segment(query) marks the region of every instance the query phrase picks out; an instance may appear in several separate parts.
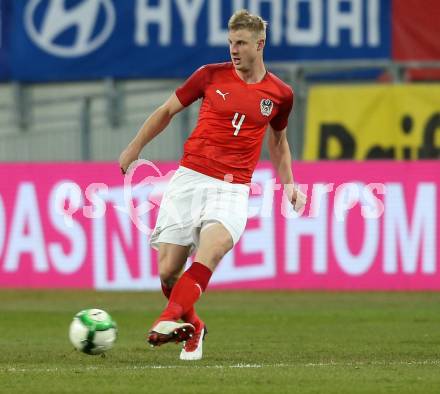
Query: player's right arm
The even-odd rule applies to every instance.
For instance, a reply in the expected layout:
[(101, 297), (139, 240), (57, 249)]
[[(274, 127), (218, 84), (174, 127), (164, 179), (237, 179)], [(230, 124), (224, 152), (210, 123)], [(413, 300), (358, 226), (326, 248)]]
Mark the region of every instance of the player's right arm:
[(145, 146), (162, 131), (165, 129), (175, 114), (181, 111), (184, 108), (174, 92), (167, 101), (156, 109), (145, 121), (139, 130), (137, 134), (120, 155), (119, 160), (119, 164), (122, 172), (125, 174), (130, 164), (139, 158), (140, 153)]

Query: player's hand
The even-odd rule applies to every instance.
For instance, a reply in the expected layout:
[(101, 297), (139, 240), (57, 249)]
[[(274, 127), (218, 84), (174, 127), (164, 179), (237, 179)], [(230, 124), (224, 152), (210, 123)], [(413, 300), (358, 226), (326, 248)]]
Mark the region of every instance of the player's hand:
[(121, 154), (119, 158), (119, 163), (121, 170), (122, 174), (126, 173), (129, 167), (134, 161), (138, 160), (140, 154), (139, 150), (134, 147), (129, 145)]
[(292, 184), (287, 184), (289, 185), (285, 185), (285, 187), (284, 191), (286, 194), (288, 199), (291, 203), (295, 211), (298, 212), (304, 207), (307, 201), (307, 198), (305, 194), (294, 185)]

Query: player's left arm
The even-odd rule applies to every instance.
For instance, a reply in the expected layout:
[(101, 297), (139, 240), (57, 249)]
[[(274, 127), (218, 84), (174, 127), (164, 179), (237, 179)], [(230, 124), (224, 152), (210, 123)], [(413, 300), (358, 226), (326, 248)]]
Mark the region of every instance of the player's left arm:
[(292, 162), (290, 149), (287, 137), (287, 127), (279, 131), (274, 129), (269, 124), (269, 132), (268, 147), (271, 161), (275, 168), (281, 181), (284, 186), (284, 191), (296, 212), (303, 208), (306, 202), (306, 195), (299, 190), (295, 185), (292, 170)]

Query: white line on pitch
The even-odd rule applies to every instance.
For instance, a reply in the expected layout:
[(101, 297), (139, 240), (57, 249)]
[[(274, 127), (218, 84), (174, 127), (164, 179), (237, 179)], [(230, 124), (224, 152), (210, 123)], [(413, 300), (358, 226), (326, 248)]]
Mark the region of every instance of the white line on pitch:
[(69, 368), (19, 368), (21, 367), (0, 368), (0, 373), (21, 373), (44, 372), (67, 372), (71, 371), (126, 370), (184, 369), (254, 369), (261, 368), (318, 367), (349, 367), (390, 366), (405, 365), (409, 366), (430, 365), (440, 365), (440, 360), (410, 360), (408, 361), (377, 361), (363, 362), (359, 361), (347, 362), (337, 362), (299, 363), (292, 363), (288, 364), (284, 363), (272, 364), (249, 364), (241, 363), (230, 365), (196, 365), (192, 364), (182, 365), (142, 365), (106, 367), (93, 366)]

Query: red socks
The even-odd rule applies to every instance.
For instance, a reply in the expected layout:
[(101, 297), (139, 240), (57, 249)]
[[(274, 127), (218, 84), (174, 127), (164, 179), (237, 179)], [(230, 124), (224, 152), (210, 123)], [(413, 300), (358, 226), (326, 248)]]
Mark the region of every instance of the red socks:
[[(202, 322), (196, 312), (194, 307), (192, 307), (187, 313), (183, 314), (181, 318), (185, 322), (190, 323), (196, 328), (196, 332), (202, 328), (201, 326)], [(167, 287), (161, 282), (162, 291), (166, 298), (169, 299), (172, 289)]]
[[(195, 261), (191, 266), (174, 285), (169, 296), (169, 303), (159, 318), (159, 320), (179, 320), (180, 318), (191, 323), (195, 316), (197, 320), (199, 320), (194, 310), (193, 306), (207, 286), (212, 274), (211, 270), (207, 267)], [(166, 297), (170, 290), (162, 285), (163, 291)]]

